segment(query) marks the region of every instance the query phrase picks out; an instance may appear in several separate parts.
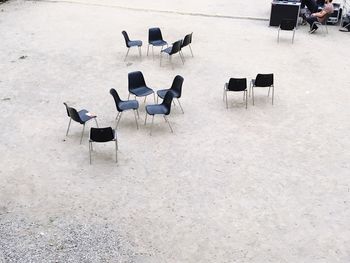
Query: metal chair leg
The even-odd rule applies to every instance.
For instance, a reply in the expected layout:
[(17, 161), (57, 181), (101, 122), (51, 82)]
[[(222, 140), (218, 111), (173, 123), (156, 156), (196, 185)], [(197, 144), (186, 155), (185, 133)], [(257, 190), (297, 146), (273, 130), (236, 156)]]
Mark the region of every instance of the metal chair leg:
[(94, 118), (97, 129), (99, 126), (98, 125), (97, 118), (95, 116)]
[(278, 36), (277, 41), (279, 44), (279, 40), (280, 28), (278, 30)]
[(146, 125), (147, 117), (148, 113), (147, 115), (147, 111), (145, 117), (144, 125)]
[(183, 114), (184, 114), (184, 111), (180, 102), (178, 98), (176, 98), (180, 107)]
[(271, 85), (270, 87), (269, 85), (268, 94), (267, 96), (269, 97)]
[(147, 57), (149, 53), (149, 48), (150, 44), (148, 44), (147, 51)]
[(224, 86), (223, 95), (223, 101), (225, 101), (225, 92), (227, 84), (225, 82)]
[(80, 145), (82, 142), (82, 141), (84, 133), (85, 127), (85, 122), (83, 125), (82, 135), (81, 133)]
[(295, 32), (295, 28), (294, 27), (292, 39), (292, 45), (294, 42)]
[(272, 106), (274, 103), (274, 86), (272, 86)]
[(252, 85), (252, 94), (253, 106), (254, 104), (254, 89)]
[(118, 153), (118, 148), (117, 139), (115, 139), (116, 151), (116, 163), (118, 163), (118, 154), (117, 151)]
[(137, 128), (138, 130), (139, 128), (136, 114), (136, 110), (132, 110), (134, 111), (134, 115)]
[(246, 101), (246, 108), (247, 110), (248, 98), (248, 91), (246, 90), (243, 92), (245, 93)]
[(227, 91), (225, 91), (226, 103), (226, 107), (228, 110), (228, 100)]
[(152, 55), (154, 61), (154, 46), (152, 44)]
[(122, 113), (121, 111), (119, 117), (117, 121), (116, 128), (116, 130), (118, 126), (121, 118), (122, 116), (123, 111)]
[(156, 99), (155, 94), (153, 91), (154, 103), (156, 103)]
[(154, 115), (152, 115), (152, 120), (150, 132), (150, 137), (152, 134), (152, 132), (154, 120)]
[(173, 129), (172, 128), (169, 121), (168, 120), (164, 114), (163, 116), (165, 120), (168, 124), (171, 131), (173, 134)]
[(93, 142), (89, 141), (89, 155), (90, 165), (91, 163), (91, 151), (92, 143)]
[(118, 120), (120, 113), (119, 111), (115, 119), (116, 120)]
[(136, 109), (137, 113), (138, 119), (140, 118), (138, 109)]
[(141, 47), (139, 46), (138, 46), (140, 59), (142, 56), (141, 51)]
[(66, 133), (66, 136), (68, 136), (68, 134), (71, 122), (71, 118), (70, 118), (68, 126)]
[(128, 95), (128, 101), (130, 97), (130, 92)]
[(182, 57), (180, 52), (179, 51), (179, 55), (184, 66), (184, 61)]
[(192, 57), (194, 57), (190, 43), (189, 46), (191, 53)]
[(130, 48), (128, 48), (126, 55), (124, 59), (124, 61), (125, 61), (127, 57), (130, 50)]
[(162, 52), (160, 52), (160, 66), (161, 68), (162, 58)]

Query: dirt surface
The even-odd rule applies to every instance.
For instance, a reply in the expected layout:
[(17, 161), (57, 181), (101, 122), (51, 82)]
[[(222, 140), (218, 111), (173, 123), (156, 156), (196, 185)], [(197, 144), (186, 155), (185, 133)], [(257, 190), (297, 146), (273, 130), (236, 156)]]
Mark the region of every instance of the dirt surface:
[[(308, 26), (299, 27), (292, 45), (290, 32), (282, 32), (280, 44), (276, 42), (277, 28), (268, 27), (266, 21), (214, 18), (118, 8), (105, 2), (103, 6), (55, 1), (11, 1), (1, 5), (0, 22), (0, 109), (2, 124), (0, 136), (0, 262), (309, 262), (350, 262), (349, 155), (350, 141), (349, 136), (350, 62), (347, 58), (349, 43), (349, 34), (339, 32), (337, 26), (329, 26), (329, 34), (308, 34)], [(156, 90), (169, 87), (176, 74), (184, 76), (182, 104), (185, 115), (176, 104), (169, 117), (174, 134), (161, 117), (156, 117), (153, 135), (149, 136), (150, 122), (144, 127), (145, 106), (140, 98), (140, 129), (136, 130), (133, 113), (125, 112), (118, 128), (119, 148), (119, 163), (114, 163), (114, 144), (95, 145), (93, 164), (89, 166), (88, 131), (93, 122), (86, 126), (83, 143), (79, 144), (82, 125), (72, 123), (69, 135), (65, 136), (68, 120), (63, 102), (79, 109), (85, 108), (97, 114), (100, 126), (114, 126), (116, 111), (109, 89), (114, 87), (125, 100), (128, 95), (127, 73), (142, 70), (149, 86)], [(272, 106), (266, 89), (256, 89), (254, 107), (250, 96), (247, 111), (242, 100), (242, 94), (229, 94), (229, 110), (222, 99), (223, 85), (231, 77), (255, 78), (256, 73), (275, 73), (275, 102)], [(158, 50), (154, 59), (146, 56), (148, 27), (159, 26), (169, 44), (193, 32), (193, 59), (188, 48), (183, 50), (186, 61), (184, 66), (178, 56), (173, 57), (174, 69), (166, 59), (160, 68)], [(127, 62), (123, 61), (126, 50), (121, 30), (127, 30), (131, 38), (144, 41), (141, 60), (136, 49), (131, 50)], [(220, 11), (223, 15), (232, 6), (224, 0)], [(184, 9), (199, 5), (200, 1), (190, 0)], [(202, 5), (203, 12), (210, 13), (212, 9)], [(268, 13), (269, 5), (260, 12)]]

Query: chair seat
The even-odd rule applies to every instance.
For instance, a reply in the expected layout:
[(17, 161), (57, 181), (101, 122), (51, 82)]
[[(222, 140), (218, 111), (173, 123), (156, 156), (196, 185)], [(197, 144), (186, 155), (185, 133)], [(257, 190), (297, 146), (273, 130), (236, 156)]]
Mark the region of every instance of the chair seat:
[(91, 142), (102, 143), (116, 140), (115, 131), (116, 130), (104, 128), (96, 128), (92, 131), (90, 131), (90, 137), (89, 141)]
[(172, 47), (168, 47), (165, 49), (161, 50), (161, 52), (164, 52), (170, 55), (172, 50)]
[(137, 109), (139, 108), (139, 104), (137, 100), (130, 100), (126, 101), (122, 101), (118, 103), (120, 104), (118, 105), (121, 110), (124, 111), (124, 110)]
[(165, 106), (161, 104), (157, 105), (148, 105), (146, 106), (146, 110), (149, 115), (162, 114), (166, 114), (168, 111), (166, 107), (167, 106)]
[(82, 110), (81, 110), (78, 112), (79, 116), (83, 123), (87, 122), (88, 121), (93, 118), (96, 118), (94, 117), (86, 115), (86, 113), (90, 112), (84, 109)]
[(179, 96), (178, 92), (175, 91), (170, 89), (162, 89), (164, 90), (159, 90), (158, 89), (157, 94), (160, 98), (164, 99), (165, 95), (167, 92), (167, 91), (171, 91), (173, 93), (173, 97), (176, 98), (180, 97)]
[(135, 41), (129, 41), (128, 44), (130, 47), (135, 46), (142, 46), (142, 41), (138, 40), (133, 40)]
[(140, 87), (130, 90), (130, 94), (131, 93), (137, 96), (146, 96), (152, 94), (154, 91), (152, 89), (145, 86), (141, 87)]
[(154, 46), (162, 46), (167, 45), (167, 42), (163, 40), (153, 40), (155, 41), (151, 41), (148, 43)]

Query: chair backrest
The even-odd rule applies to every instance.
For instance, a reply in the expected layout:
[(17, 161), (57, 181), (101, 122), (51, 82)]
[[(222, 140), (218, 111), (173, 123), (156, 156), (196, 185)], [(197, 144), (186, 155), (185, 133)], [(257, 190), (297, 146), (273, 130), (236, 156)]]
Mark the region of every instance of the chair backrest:
[(182, 93), (182, 87), (184, 79), (182, 76), (178, 75), (174, 78), (172, 85), (170, 89), (176, 92), (177, 96), (177, 98), (180, 98)]
[(255, 86), (260, 87), (267, 87), (272, 86), (274, 82), (273, 75), (274, 74), (257, 74), (255, 81)]
[(96, 142), (106, 142), (114, 140), (114, 138), (115, 138), (113, 129), (111, 127), (99, 128), (93, 128), (93, 126), (90, 130), (90, 140)]
[(162, 34), (160, 28), (150, 28), (149, 31), (148, 40), (149, 42), (157, 40), (163, 40)]
[(68, 108), (69, 108), (67, 104), (64, 102), (63, 104), (65, 105), (66, 109), (66, 111), (69, 118), (70, 116), (69, 112)]
[(181, 49), (182, 41), (183, 40), (179, 40), (175, 42), (174, 42), (172, 46), (172, 48), (170, 54), (170, 55), (178, 53)]
[(194, 33), (189, 33), (191, 34), (187, 34), (183, 40), (182, 45), (182, 47), (184, 47), (192, 43), (192, 34)]
[(122, 35), (124, 36), (125, 43), (127, 47), (131, 47), (129, 45), (129, 41), (130, 41), (129, 37), (126, 31), (122, 31)]
[(67, 114), (67, 115), (75, 121), (80, 123), (83, 124), (85, 123), (81, 120), (81, 119), (76, 109), (68, 106), (65, 102), (64, 105), (66, 106)]
[(165, 114), (165, 115), (169, 115), (171, 110), (171, 108), (173, 97), (174, 96), (172, 92), (171, 91), (167, 91), (167, 93), (166, 93), (163, 101), (162, 104), (163, 105), (166, 107), (167, 111)]
[(119, 106), (119, 103), (122, 101), (119, 96), (116, 90), (112, 88), (113, 89), (109, 89), (111, 90), (109, 91), (113, 98), (117, 109), (120, 113), (122, 111)]
[(296, 23), (294, 20), (288, 19), (284, 19), (281, 21), (280, 28), (282, 30), (284, 30), (291, 31), (295, 29)]
[(128, 87), (129, 91), (139, 87), (146, 86), (146, 85), (142, 72), (138, 71), (134, 71), (136, 72), (132, 72), (128, 73)]
[(243, 91), (247, 89), (247, 79), (245, 78), (230, 78), (227, 88), (230, 91)]

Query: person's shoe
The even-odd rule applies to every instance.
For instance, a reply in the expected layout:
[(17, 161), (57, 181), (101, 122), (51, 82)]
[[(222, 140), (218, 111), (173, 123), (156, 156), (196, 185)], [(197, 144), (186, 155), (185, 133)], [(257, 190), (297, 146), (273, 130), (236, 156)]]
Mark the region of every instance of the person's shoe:
[(350, 31), (347, 27), (343, 27), (339, 29), (339, 31), (344, 32), (350, 32)]
[(311, 34), (313, 34), (318, 28), (319, 27), (315, 27), (313, 28), (308, 32)]

